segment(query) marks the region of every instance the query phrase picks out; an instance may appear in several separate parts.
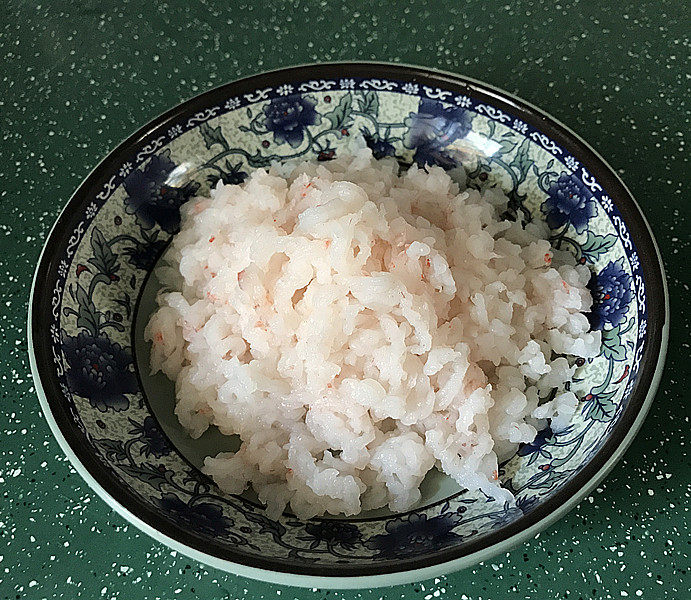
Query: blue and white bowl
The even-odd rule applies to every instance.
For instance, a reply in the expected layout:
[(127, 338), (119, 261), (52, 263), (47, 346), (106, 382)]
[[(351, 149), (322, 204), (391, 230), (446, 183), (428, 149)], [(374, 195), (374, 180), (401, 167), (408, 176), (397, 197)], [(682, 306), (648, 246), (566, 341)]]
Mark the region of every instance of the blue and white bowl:
[[(367, 587), (414, 581), (467, 566), (517, 545), (565, 514), (599, 482), (619, 459), (641, 425), (658, 384), (666, 346), (669, 314), (662, 265), (652, 234), (632, 196), (614, 172), (585, 142), (541, 111), (498, 90), (464, 78), (411, 67), (376, 64), (329, 64), (293, 68), (252, 77), (209, 91), (167, 112), (126, 140), (93, 171), (67, 204), (48, 238), (36, 272), (29, 315), (31, 363), (41, 406), (55, 435), (80, 474), (118, 512), (153, 537), (194, 558), (225, 570), (268, 581), (314, 587)], [(326, 518), (300, 521), (288, 514), (271, 521), (253, 497), (224, 495), (199, 469), (204, 456), (232, 448), (233, 440), (211, 431), (195, 442), (185, 435), (173, 413), (173, 386), (162, 375), (151, 377), (142, 329), (152, 309), (155, 290), (151, 270), (180, 223), (180, 205), (218, 182), (241, 183), (251, 170), (294, 157), (328, 160), (343, 150), (349, 137), (362, 134), (376, 156), (396, 156), (402, 163), (437, 164), (449, 169), (463, 165), (473, 187), (500, 185), (511, 198), (511, 212), (520, 219), (545, 219), (553, 230), (553, 245), (570, 250), (593, 271), (591, 287), (596, 303), (590, 321), (604, 335), (600, 356), (581, 365), (573, 388), (582, 402), (568, 429), (557, 434), (547, 429), (503, 466), (499, 477), (518, 499), (511, 507), (463, 490), (442, 475), (429, 476), (423, 484), (423, 499), (416, 509), (400, 515), (379, 511), (348, 519)]]

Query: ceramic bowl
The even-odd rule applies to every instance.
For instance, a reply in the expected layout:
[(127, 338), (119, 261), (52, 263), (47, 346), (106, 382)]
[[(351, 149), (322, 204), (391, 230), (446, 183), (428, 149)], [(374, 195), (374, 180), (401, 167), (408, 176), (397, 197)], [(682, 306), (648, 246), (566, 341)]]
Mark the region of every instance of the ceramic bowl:
[[(566, 127), (518, 98), (467, 78), (411, 67), (377, 64), (329, 64), (292, 68), (255, 76), (216, 88), (170, 110), (127, 139), (91, 173), (67, 204), (48, 238), (35, 275), (29, 318), (31, 364), (42, 409), (55, 435), (79, 473), (120, 514), (157, 540), (212, 566), (267, 581), (314, 587), (368, 587), (413, 581), (458, 569), (505, 551), (553, 522), (583, 498), (619, 459), (641, 425), (657, 385), (665, 352), (668, 315), (662, 265), (652, 234), (629, 191), (601, 157)], [(590, 286), (596, 302), (590, 320), (604, 336), (600, 356), (580, 364), (573, 387), (581, 403), (568, 429), (556, 433), (546, 429), (501, 468), (500, 479), (517, 496), (515, 505), (501, 504), (478, 493), (464, 491), (438, 473), (423, 482), (423, 499), (415, 509), (399, 515), (380, 511), (353, 518), (328, 518), (299, 521), (289, 514), (271, 521), (251, 495), (225, 495), (199, 469), (204, 456), (233, 448), (233, 440), (212, 431), (195, 441), (184, 434), (173, 414), (174, 388), (163, 376), (149, 376), (148, 348), (141, 335), (157, 290), (150, 272), (180, 223), (179, 207), (194, 195), (205, 194), (217, 181), (240, 184), (251, 170), (294, 157), (325, 161), (335, 157), (355, 135), (362, 135), (376, 157), (395, 156), (402, 163), (437, 164), (449, 169), (463, 165), (472, 187), (501, 186), (509, 196), (513, 218), (546, 220), (553, 231), (553, 245), (571, 250), (593, 273)]]

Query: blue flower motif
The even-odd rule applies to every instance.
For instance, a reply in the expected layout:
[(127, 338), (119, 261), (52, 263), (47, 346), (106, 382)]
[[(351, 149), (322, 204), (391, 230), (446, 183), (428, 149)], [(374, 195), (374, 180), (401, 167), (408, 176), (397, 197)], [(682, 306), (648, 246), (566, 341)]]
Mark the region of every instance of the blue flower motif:
[(199, 187), (199, 183), (192, 181), (181, 187), (176, 187), (165, 184), (169, 176), (176, 167), (175, 163), (170, 159), (170, 150), (165, 150), (151, 158), (143, 170), (137, 169), (131, 172), (125, 179), (123, 183), (128, 196), (125, 200), (127, 214), (135, 214), (138, 224), (147, 231), (157, 225), (167, 233), (176, 233), (180, 226), (180, 206), (196, 193)]
[(458, 165), (458, 161), (453, 158), (449, 153), (431, 144), (422, 144), (416, 148), (413, 159), (418, 165), (423, 168), (427, 166), (439, 166), (446, 170), (452, 169)]
[(526, 514), (534, 509), (540, 502), (539, 496), (523, 496), (516, 499), (516, 506), (520, 509), (523, 514)]
[(446, 513), (428, 519), (427, 514), (413, 513), (405, 517), (397, 518), (387, 522), (385, 529), (387, 533), (375, 535), (364, 543), (367, 548), (378, 551), (378, 556), (394, 558), (408, 555), (421, 554), (433, 549), (438, 549), (461, 540), (461, 536), (451, 531), (460, 523), (460, 516), (454, 513)]
[(310, 548), (316, 548), (324, 541), (329, 549), (330, 548), (339, 546), (347, 550), (353, 550), (358, 543), (360, 543), (362, 538), (361, 533), (357, 526), (343, 521), (333, 520), (306, 523), (305, 530), (308, 536), (306, 540), (313, 540)]
[(448, 170), (456, 166), (457, 162), (446, 150), (457, 140), (465, 137), (471, 129), (472, 117), (468, 111), (458, 106), (444, 107), (442, 103), (421, 98), (417, 113), (410, 113), (405, 120), (405, 124), (408, 128), (403, 138), (404, 145), (408, 148), (415, 149), (414, 159), (421, 168), (427, 165), (438, 165)]
[(386, 139), (382, 138), (377, 134), (371, 134), (368, 130), (363, 130), (362, 133), (367, 146), (372, 150), (373, 157), (378, 160), (385, 157), (395, 155), (395, 147)]
[(62, 349), (69, 367), (66, 374), (67, 381), (72, 392), (77, 395), (88, 399), (91, 405), (103, 413), (110, 409), (117, 411), (126, 410), (129, 406), (129, 401), (125, 395), (135, 393), (138, 388), (135, 375), (130, 369), (132, 359), (129, 351), (104, 336), (95, 337), (89, 333), (83, 331), (74, 337), (63, 334), (62, 341)]
[(507, 502), (504, 505), (503, 510), (491, 514), (490, 517), (492, 521), (492, 529), (500, 528), (512, 522), (531, 511), (539, 502), (538, 496), (525, 496), (516, 498), (515, 504), (511, 505)]
[(557, 229), (567, 224), (571, 224), (578, 233), (583, 233), (587, 227), (588, 220), (596, 215), (596, 202), (592, 195), (579, 179), (566, 173), (562, 172), (558, 179), (552, 183), (547, 191), (549, 197), (541, 204), (541, 210), (546, 217), (547, 223), (551, 229)]
[(139, 454), (148, 457), (152, 455), (158, 458), (171, 454), (171, 449), (165, 437), (161, 431), (155, 419), (151, 416), (147, 416), (141, 424), (132, 419), (128, 419), (134, 428), (127, 433), (137, 435), (142, 442), (142, 446)]
[(128, 256), (128, 262), (135, 267), (148, 272), (152, 269), (158, 258), (168, 244), (162, 240), (153, 239), (148, 243), (138, 243), (134, 246), (124, 248), (122, 253)]
[(227, 159), (225, 162), (225, 169), (218, 167), (218, 172), (215, 172), (207, 177), (207, 180), (211, 186), (215, 186), (220, 179), (225, 185), (237, 185), (242, 183), (248, 178), (248, 173), (241, 170), (242, 165), (241, 161), (233, 165)]
[(593, 274), (588, 284), (590, 290), (593, 297), (593, 308), (588, 316), (592, 329), (602, 329), (606, 323), (615, 326), (621, 324), (624, 320), (633, 296), (631, 275), (624, 270), (624, 259), (620, 258), (617, 262), (610, 261), (606, 267), (597, 274)]
[(288, 143), (291, 147), (296, 148), (303, 142), (305, 129), (309, 126), (319, 124), (322, 118), (315, 109), (316, 100), (307, 95), (294, 95), (292, 96), (275, 98), (263, 107), (263, 124), (267, 130), (273, 133), (274, 141), (279, 144)]
[(516, 453), (520, 456), (525, 456), (534, 455), (541, 456), (545, 458), (551, 458), (552, 456), (550, 452), (543, 447), (554, 437), (554, 433), (549, 426), (536, 434), (535, 439), (530, 443), (521, 445)]
[(492, 524), (492, 529), (498, 529), (514, 521), (523, 515), (522, 511), (515, 505), (512, 506), (506, 503), (502, 511), (494, 512), (489, 514)]
[(194, 502), (194, 497), (187, 503), (183, 501), (174, 493), (164, 493), (160, 499), (154, 499), (164, 513), (183, 524), (192, 527), (197, 531), (212, 536), (226, 535), (235, 522), (224, 515), (222, 509), (219, 505), (206, 502)]

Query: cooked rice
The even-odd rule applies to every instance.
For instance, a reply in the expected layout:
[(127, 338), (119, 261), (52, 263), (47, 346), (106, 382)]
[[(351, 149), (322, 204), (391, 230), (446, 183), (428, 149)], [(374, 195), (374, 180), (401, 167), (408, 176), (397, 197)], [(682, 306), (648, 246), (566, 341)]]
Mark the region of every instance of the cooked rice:
[(564, 387), (574, 374), (574, 357), (594, 357), (600, 346), (599, 332), (590, 332), (585, 312), (590, 309), (589, 269), (550, 247), (548, 229), (541, 221), (525, 225), (500, 218), (508, 198), (496, 187), (479, 192), (451, 179), (442, 168), (411, 168), (400, 175), (395, 159), (374, 160), (368, 148), (326, 163), (307, 162), (255, 171), (242, 186), (218, 185), (208, 198), (198, 198), (183, 206), (182, 228), (156, 271), (167, 289), (158, 296), (159, 307), (146, 327), (153, 371), (161, 370), (176, 383), (176, 415), (192, 437), (198, 437), (211, 425), (242, 440), (239, 451), (206, 458), (205, 470), (225, 492), (240, 494), (251, 484), (271, 516), (278, 516), (288, 505), (301, 519), (329, 513), (350, 515), (386, 505), (393, 511), (407, 510), (420, 500), (419, 486), (428, 471), (436, 466), (464, 487), (512, 502), (512, 494), (498, 482), (498, 464), (515, 453), (520, 443), (531, 442), (549, 419), (554, 430), (565, 427), (576, 409), (577, 397)]

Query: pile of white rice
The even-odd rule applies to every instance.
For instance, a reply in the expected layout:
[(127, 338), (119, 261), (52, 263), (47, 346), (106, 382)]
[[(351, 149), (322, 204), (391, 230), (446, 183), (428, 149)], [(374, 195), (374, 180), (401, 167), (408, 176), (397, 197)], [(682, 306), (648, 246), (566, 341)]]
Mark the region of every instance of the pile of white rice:
[[(551, 420), (553, 430), (565, 427), (577, 406), (577, 397), (563, 386), (574, 374), (573, 357), (595, 357), (600, 347), (599, 332), (591, 332), (585, 315), (593, 301), (585, 286), (591, 274), (569, 254), (551, 249), (543, 223), (522, 224), (499, 219), (508, 199), (498, 188), (479, 192), (453, 181), (442, 168), (411, 168), (400, 176), (395, 159), (374, 160), (368, 148), (327, 163), (310, 162), (255, 171), (242, 186), (218, 185), (209, 198), (194, 199), (183, 207), (182, 227), (157, 272), (165, 286), (145, 333), (153, 343), (151, 364), (176, 382), (176, 415), (195, 439), (211, 425), (242, 440), (239, 451), (206, 458), (205, 470), (226, 492), (239, 494), (251, 484), (271, 516), (278, 516), (288, 504), (301, 519), (326, 513), (351, 515), (387, 504), (394, 512), (408, 509), (420, 500), (419, 486), (428, 471), (436, 466), (465, 488), (482, 491), (502, 502), (513, 498), (498, 482), (498, 466)], [(539, 403), (556, 389), (556, 395), (548, 403)]]

